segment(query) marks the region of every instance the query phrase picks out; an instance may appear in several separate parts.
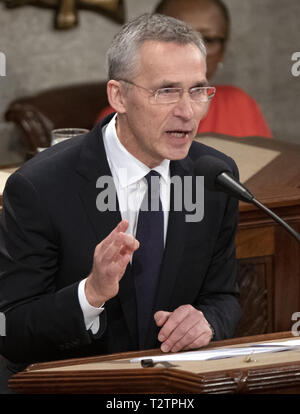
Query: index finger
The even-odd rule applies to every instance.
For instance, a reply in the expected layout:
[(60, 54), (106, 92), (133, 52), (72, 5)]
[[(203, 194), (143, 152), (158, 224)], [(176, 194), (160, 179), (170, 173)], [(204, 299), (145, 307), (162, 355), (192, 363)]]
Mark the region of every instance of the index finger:
[(107, 248), (115, 239), (118, 233), (123, 232), (125, 233), (127, 229), (129, 224), (127, 220), (126, 221), (125, 219), (118, 223), (118, 224), (105, 239), (101, 242), (103, 247), (103, 248)]
[(170, 314), (168, 318), (162, 327), (158, 335), (158, 338), (160, 342), (164, 342), (165, 340), (169, 338), (169, 337), (181, 322), (187, 317), (189, 312), (187, 308), (181, 307), (182, 308), (178, 308)]

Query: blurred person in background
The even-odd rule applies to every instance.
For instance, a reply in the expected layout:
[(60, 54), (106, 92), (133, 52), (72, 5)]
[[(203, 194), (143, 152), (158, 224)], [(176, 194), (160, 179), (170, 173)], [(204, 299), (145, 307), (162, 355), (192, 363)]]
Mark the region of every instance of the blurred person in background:
[[(207, 49), (207, 78), (210, 82), (218, 69), (222, 67), (230, 32), (230, 17), (229, 12), (225, 4), (220, 0), (162, 0), (156, 6), (154, 13), (162, 14), (176, 18), (185, 22), (190, 25), (193, 29), (201, 33)], [(240, 137), (257, 136), (261, 137), (272, 138), (272, 133), (264, 118), (258, 105), (254, 99), (248, 95), (240, 88), (230, 85), (216, 85), (216, 94), (208, 109), (206, 116), (200, 121), (198, 129), (198, 134), (214, 133), (236, 137)], [(115, 111), (112, 107), (107, 107), (100, 114), (96, 122), (98, 122), (105, 116)]]

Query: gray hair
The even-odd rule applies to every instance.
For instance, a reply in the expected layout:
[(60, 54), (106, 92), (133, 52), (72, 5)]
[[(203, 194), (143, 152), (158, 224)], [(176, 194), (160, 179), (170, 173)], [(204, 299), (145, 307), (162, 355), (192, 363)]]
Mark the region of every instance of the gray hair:
[(206, 49), (200, 34), (185, 23), (181, 21), (171, 17), (159, 14), (151, 14), (147, 13), (142, 15), (123, 26), (122, 30), (115, 36), (107, 53), (108, 75), (109, 79), (113, 79), (117, 80), (124, 79), (129, 79), (137, 70), (137, 66), (138, 52), (143, 43), (148, 40), (166, 42), (172, 42), (180, 44), (193, 44), (198, 48), (206, 59)]

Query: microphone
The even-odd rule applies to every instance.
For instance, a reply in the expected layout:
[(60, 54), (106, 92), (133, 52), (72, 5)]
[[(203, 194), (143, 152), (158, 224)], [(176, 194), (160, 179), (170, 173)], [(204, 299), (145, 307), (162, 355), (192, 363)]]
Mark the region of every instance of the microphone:
[(286, 222), (260, 202), (255, 197), (249, 190), (234, 177), (233, 172), (229, 165), (224, 161), (218, 158), (208, 155), (203, 155), (195, 162), (194, 171), (196, 176), (204, 176), (204, 185), (208, 190), (224, 192), (238, 199), (255, 205), (269, 215), (274, 220), (281, 225), (300, 243), (300, 235), (290, 226)]

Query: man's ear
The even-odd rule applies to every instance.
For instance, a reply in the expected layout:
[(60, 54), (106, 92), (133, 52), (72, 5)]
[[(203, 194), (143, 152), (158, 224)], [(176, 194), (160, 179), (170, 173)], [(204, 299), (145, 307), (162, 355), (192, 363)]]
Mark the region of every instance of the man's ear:
[(108, 100), (110, 105), (115, 111), (119, 113), (123, 113), (126, 112), (124, 90), (123, 90), (120, 82), (115, 80), (109, 80), (107, 84), (107, 92)]

